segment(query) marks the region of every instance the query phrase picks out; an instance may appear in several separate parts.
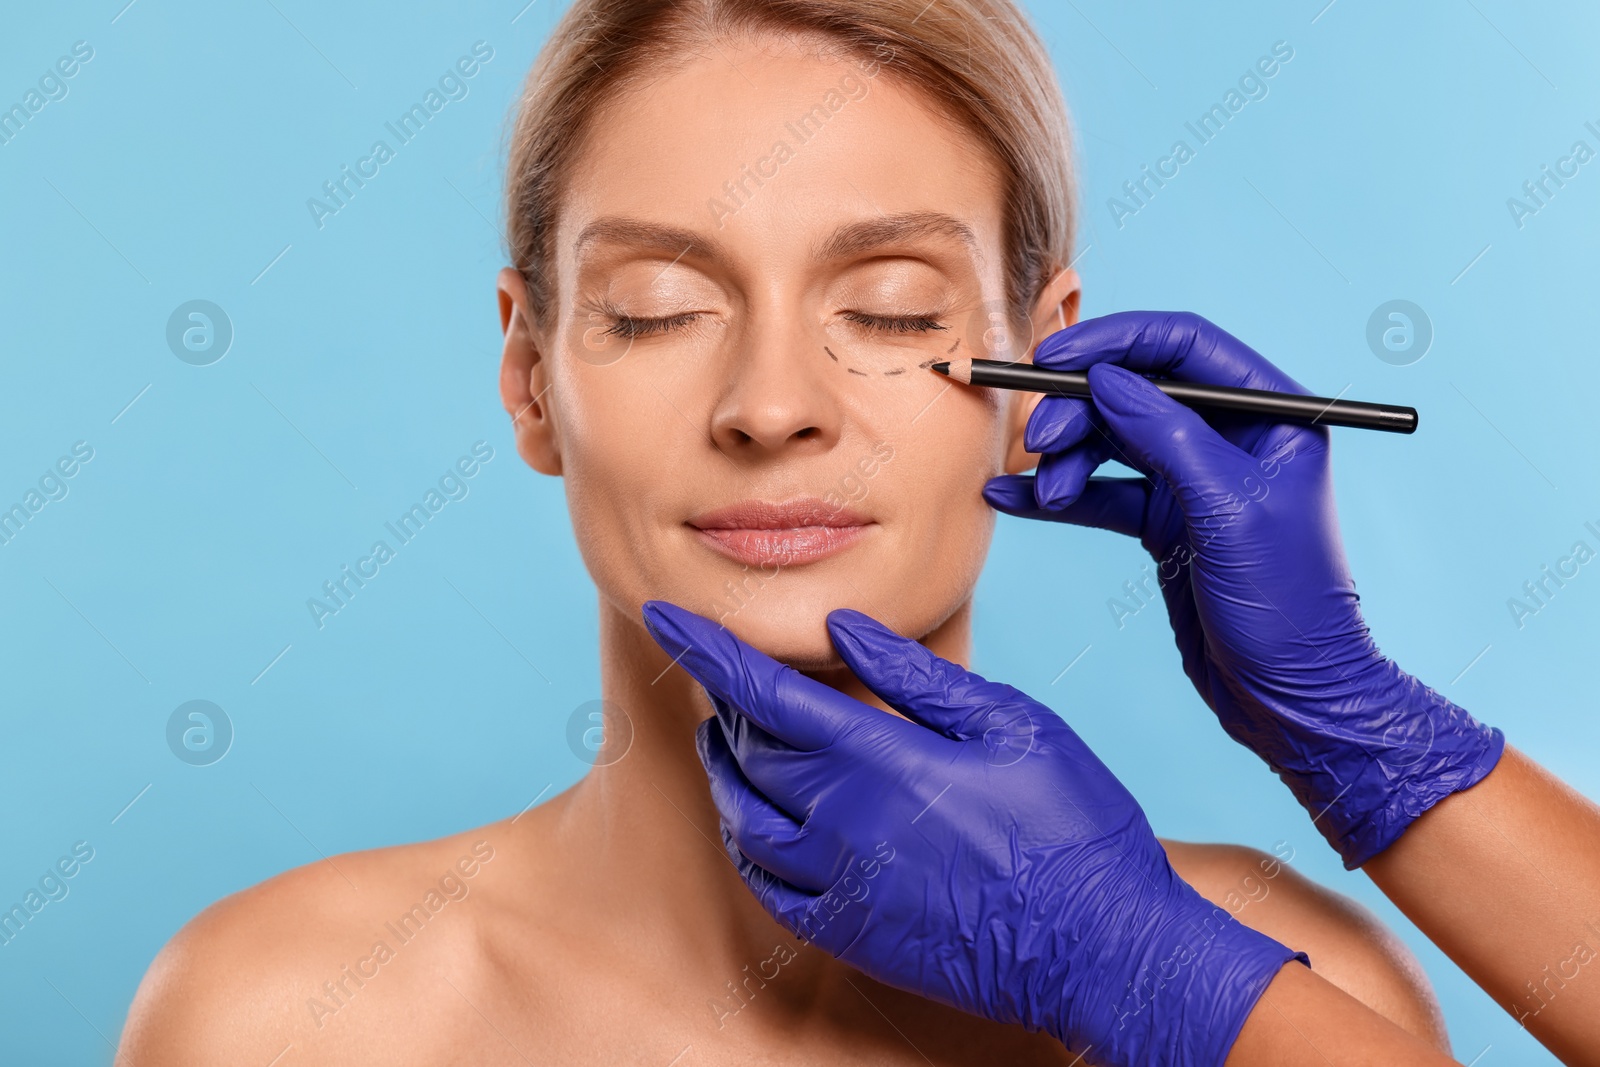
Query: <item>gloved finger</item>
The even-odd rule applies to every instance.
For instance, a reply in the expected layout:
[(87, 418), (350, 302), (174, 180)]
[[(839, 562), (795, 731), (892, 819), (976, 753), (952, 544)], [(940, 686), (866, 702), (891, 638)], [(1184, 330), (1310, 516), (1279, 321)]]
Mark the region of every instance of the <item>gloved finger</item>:
[(1087, 398), (1046, 395), (1039, 400), (1025, 425), (1024, 436), (1024, 447), (1026, 451), (1037, 454), (1062, 451), (1081, 441), (1098, 424), (1103, 428), (1101, 417)]
[(657, 642), (711, 693), (718, 696), (776, 738), (801, 750), (820, 750), (835, 742), (847, 728), (857, 727), (861, 719), (862, 704), (756, 650), (714, 622), (665, 601), (647, 601), (642, 608), (646, 626)]
[(1252, 348), (1200, 316), (1189, 312), (1129, 311), (1080, 321), (1046, 338), (1035, 351), (1033, 362), (1039, 366), (1062, 370), (1082, 370), (1102, 362), (1114, 362), (1137, 372), (1212, 384), (1307, 394), (1308, 390)]
[(774, 919), (796, 936), (810, 940), (803, 931), (817, 896), (784, 881), (743, 854), (724, 826), (721, 831), (725, 852), (746, 885), (762, 906)]
[(1226, 440), (1192, 410), (1168, 398), (1144, 378), (1115, 364), (1101, 363), (1090, 368), (1089, 378), (1095, 401), (1133, 461), (1161, 478), (1176, 497), (1191, 527), (1214, 516), (1238, 511), (1252, 460), (1250, 456)]
[(996, 510), (1019, 517), (1060, 522), (1101, 529), (1136, 538), (1142, 538), (1145, 512), (1149, 501), (1151, 486), (1149, 479), (1089, 477), (1079, 498), (1067, 505), (1056, 509), (1042, 508), (1037, 504), (1034, 478), (1024, 475), (1002, 475), (990, 480), (983, 488), (984, 499)]
[(827, 889), (838, 876), (835, 869), (845, 862), (839, 857), (828, 853), (824, 840), (807, 832), (795, 818), (771, 802), (745, 777), (716, 718), (700, 723), (696, 730), (696, 748), (708, 775), (711, 793), (723, 826), (741, 853), (794, 887), (816, 892)]
[(1068, 505), (1080, 496), (1092, 474), (1108, 459), (1113, 458), (1114, 447), (1108, 439), (1097, 434), (1094, 439), (1083, 442), (1063, 452), (1046, 454), (1040, 461), (1035, 478), (1034, 490), (1037, 503), (1042, 508), (1057, 509)]
[(838, 609), (828, 614), (827, 625), (836, 650), (858, 679), (884, 701), (909, 718), (954, 740), (965, 741), (1001, 726), (1016, 716), (1015, 705), (1032, 703), (1009, 686), (987, 680), (932, 653), (919, 642), (898, 634), (869, 616), (850, 609)]
[[(844, 745), (812, 750), (803, 750), (790, 745), (766, 731), (749, 716), (741, 713), (714, 694), (709, 694), (715, 710), (718, 732), (744, 777), (756, 791), (797, 823), (804, 823), (811, 815), (820, 798), (838, 781), (849, 773), (843, 766), (852, 750)], [(859, 715), (873, 715), (872, 710), (858, 703)], [(891, 717), (874, 715), (883, 720)]]

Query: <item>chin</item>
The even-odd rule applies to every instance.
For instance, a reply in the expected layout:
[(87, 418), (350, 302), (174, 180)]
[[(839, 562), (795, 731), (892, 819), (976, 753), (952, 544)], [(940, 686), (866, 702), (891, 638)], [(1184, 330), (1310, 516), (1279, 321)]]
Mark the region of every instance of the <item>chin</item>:
[(860, 598), (844, 584), (845, 594), (840, 594), (832, 588), (833, 583), (817, 583), (814, 588), (802, 588), (792, 578), (787, 587), (769, 586), (739, 605), (729, 604), (708, 615), (746, 643), (777, 660), (804, 671), (820, 671), (840, 668), (844, 665), (834, 648), (826, 626), (826, 614), (839, 607), (859, 607)]
[[(845, 666), (834, 647), (826, 623), (827, 615), (835, 609), (848, 608), (867, 613), (895, 631), (921, 640), (945, 620), (963, 599), (960, 589), (932, 589), (924, 579), (919, 589), (916, 577), (853, 573), (848, 579), (817, 574), (814, 579), (791, 570), (781, 583), (771, 584), (738, 606), (730, 603), (705, 615), (719, 622), (741, 640), (778, 661), (809, 673), (836, 671)], [(918, 589), (916, 598), (907, 598), (906, 589)]]

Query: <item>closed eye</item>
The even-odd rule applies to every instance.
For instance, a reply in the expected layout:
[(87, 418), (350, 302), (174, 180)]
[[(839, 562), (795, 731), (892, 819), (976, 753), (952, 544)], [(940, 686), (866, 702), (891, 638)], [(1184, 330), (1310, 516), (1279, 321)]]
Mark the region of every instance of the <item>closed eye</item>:
[(842, 314), (845, 319), (865, 328), (889, 333), (908, 334), (947, 330), (949, 327), (928, 316), (882, 316), (854, 311), (847, 311)]
[(699, 317), (700, 312), (688, 312), (670, 316), (650, 318), (628, 316), (614, 313), (610, 316), (612, 324), (604, 333), (630, 339), (665, 333), (678, 329), (691, 323)]
[[(668, 333), (688, 325), (700, 317), (700, 312), (686, 312), (670, 316), (652, 317), (636, 317), (612, 311), (607, 314), (610, 324), (605, 332), (610, 335), (631, 339)], [(886, 333), (907, 335), (949, 330), (948, 326), (929, 316), (885, 316), (853, 311), (843, 312), (844, 319), (861, 327)]]

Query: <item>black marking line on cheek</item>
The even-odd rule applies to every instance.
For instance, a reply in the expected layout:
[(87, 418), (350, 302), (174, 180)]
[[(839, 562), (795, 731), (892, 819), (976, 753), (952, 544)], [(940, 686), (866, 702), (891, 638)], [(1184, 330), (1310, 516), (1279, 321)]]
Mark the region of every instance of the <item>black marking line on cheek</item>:
[(846, 368), (849, 373), (861, 376), (867, 376), (864, 372), (857, 370), (853, 368)]
[(929, 360), (921, 362), (917, 365), (919, 369), (927, 369), (931, 367), (936, 360)]
[(961, 343), (961, 339), (957, 338), (954, 344), (947, 350), (947, 354), (954, 353)]
[(826, 346), (824, 346), (824, 350), (830, 357), (833, 361), (838, 362), (838, 357)]
[(891, 376), (903, 374), (905, 373), (905, 368), (900, 368), (883, 372), (885, 376)]

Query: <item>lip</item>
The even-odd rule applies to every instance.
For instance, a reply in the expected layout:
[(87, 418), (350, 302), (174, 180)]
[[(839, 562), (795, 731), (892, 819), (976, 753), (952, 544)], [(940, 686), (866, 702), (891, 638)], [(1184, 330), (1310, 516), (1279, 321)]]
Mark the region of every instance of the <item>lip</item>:
[(687, 523), (710, 548), (747, 566), (792, 566), (813, 562), (839, 553), (863, 537), (875, 521), (849, 508), (839, 508), (813, 496), (780, 503), (753, 499), (696, 515)]

